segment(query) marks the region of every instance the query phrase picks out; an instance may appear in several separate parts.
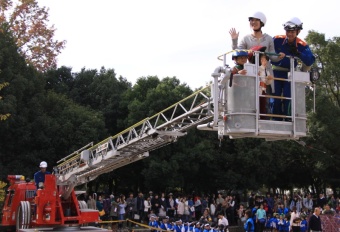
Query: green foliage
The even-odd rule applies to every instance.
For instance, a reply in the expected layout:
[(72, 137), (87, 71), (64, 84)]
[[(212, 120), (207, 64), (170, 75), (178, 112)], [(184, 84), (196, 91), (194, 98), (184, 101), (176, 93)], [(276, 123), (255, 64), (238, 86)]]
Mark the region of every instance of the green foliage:
[(74, 100), (78, 104), (92, 109), (96, 111), (100, 111), (104, 115), (106, 128), (110, 134), (115, 134), (126, 128), (125, 127), (124, 120), (127, 114), (127, 107), (122, 100), (123, 93), (132, 87), (131, 85), (126, 79), (122, 77), (117, 78), (113, 69), (106, 70), (104, 67), (98, 72), (97, 70), (88, 70), (82, 69), (80, 73), (72, 73), (71, 69), (66, 67), (62, 67), (56, 70), (50, 70), (45, 76), (47, 82), (46, 89), (55, 91), (65, 95)]
[[(7, 118), (11, 115), (7, 113), (5, 114), (0, 114), (0, 121), (3, 121), (7, 119)], [(5, 87), (9, 85), (9, 83), (7, 82), (3, 82), (5, 83), (0, 83), (0, 90)], [(2, 99), (1, 95), (0, 97), (0, 101)]]
[(7, 184), (5, 182), (1, 181), (0, 182), (0, 202), (3, 202), (5, 197), (5, 193), (4, 189)]
[(1, 34), (0, 41), (0, 70), (1, 68), (0, 78), (11, 84), (3, 90), (6, 97), (1, 103), (0, 108), (0, 112), (9, 112), (12, 116), (7, 120), (0, 124), (0, 177), (1, 179), (10, 174), (22, 174), (26, 176), (33, 176), (36, 167), (41, 160), (45, 160), (49, 163), (51, 167), (56, 164), (56, 161), (62, 158), (93, 140), (98, 141), (107, 135), (102, 114), (76, 104), (65, 96), (51, 91), (45, 91), (46, 80), (41, 76), (32, 68), (26, 65), (24, 59), (18, 55), (15, 47), (5, 34)]
[[(212, 193), (218, 190), (241, 191), (273, 188), (290, 189), (294, 187), (306, 188), (311, 185), (318, 193), (327, 186), (339, 187), (340, 183), (333, 173), (339, 173), (339, 152), (340, 146), (338, 142), (340, 122), (338, 71), (340, 46), (338, 37), (325, 41), (324, 35), (313, 31), (306, 37), (317, 58), (316, 66), (321, 67), (321, 78), (316, 87), (317, 111), (308, 113), (308, 122), (309, 136), (302, 141), (307, 144), (303, 147), (295, 141), (268, 141), (253, 138), (233, 140), (225, 137), (220, 143), (215, 132), (199, 131), (193, 128), (183, 137), (176, 142), (150, 152), (150, 157), (101, 176), (87, 185), (94, 191), (104, 191), (122, 193), (151, 190), (155, 192), (181, 192)], [(182, 84), (176, 77), (168, 77), (160, 79), (156, 76), (140, 77), (134, 86), (124, 78), (117, 76), (113, 69), (89, 70), (84, 69), (77, 73), (72, 73), (71, 68), (63, 67), (39, 74), (32, 68), (26, 65), (24, 59), (17, 54), (17, 50), (11, 39), (10, 35), (0, 34), (0, 79), (11, 84), (2, 90), (4, 98), (0, 103), (0, 112), (7, 112), (11, 114), (10, 118), (0, 124), (0, 179), (10, 174), (20, 174), (32, 176), (39, 162), (44, 159), (52, 166), (61, 158), (92, 141), (97, 142), (108, 136), (119, 132), (147, 117), (152, 116), (188, 96), (193, 92), (186, 84)], [(306, 89), (308, 109), (312, 109), (314, 89)]]

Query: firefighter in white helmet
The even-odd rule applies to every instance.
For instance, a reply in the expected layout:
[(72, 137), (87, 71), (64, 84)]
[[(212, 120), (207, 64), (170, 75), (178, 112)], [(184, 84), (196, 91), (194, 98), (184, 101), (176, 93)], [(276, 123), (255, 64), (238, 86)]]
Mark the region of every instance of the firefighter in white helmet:
[[(297, 57), (301, 60), (304, 66), (307, 67), (311, 66), (315, 61), (315, 57), (311, 51), (307, 43), (301, 39), (297, 37), (300, 32), (303, 28), (303, 24), (299, 18), (293, 17), (283, 24), (283, 27), (285, 31), (285, 35), (281, 35), (275, 36), (273, 40), (276, 53), (283, 53), (286, 55)], [(290, 59), (286, 57), (281, 60), (277, 62), (272, 62), (273, 66), (274, 73), (274, 77), (288, 79), (288, 72), (290, 72)], [(275, 97), (274, 102), (273, 112), (274, 114), (290, 116), (291, 115), (290, 108), (290, 99), (281, 100)], [(291, 84), (287, 81), (283, 81), (275, 80), (275, 96), (282, 96), (289, 98), (291, 97)], [(297, 65), (297, 60), (295, 59), (294, 67), (298, 66)], [(282, 117), (278, 117), (274, 120), (282, 120)], [(285, 120), (290, 121), (290, 117)]]
[(43, 184), (45, 180), (45, 174), (50, 174), (50, 172), (46, 171), (47, 167), (47, 162), (43, 161), (42, 161), (39, 166), (40, 167), (40, 171), (36, 172), (34, 175), (34, 179), (37, 189), (39, 188), (43, 188)]

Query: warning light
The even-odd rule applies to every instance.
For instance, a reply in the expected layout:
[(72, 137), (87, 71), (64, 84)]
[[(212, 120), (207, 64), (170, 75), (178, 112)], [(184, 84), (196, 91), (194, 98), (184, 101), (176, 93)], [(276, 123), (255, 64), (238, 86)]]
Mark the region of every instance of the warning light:
[(21, 181), (25, 180), (25, 177), (22, 175), (8, 175), (7, 179), (9, 180), (7, 181), (14, 182)]

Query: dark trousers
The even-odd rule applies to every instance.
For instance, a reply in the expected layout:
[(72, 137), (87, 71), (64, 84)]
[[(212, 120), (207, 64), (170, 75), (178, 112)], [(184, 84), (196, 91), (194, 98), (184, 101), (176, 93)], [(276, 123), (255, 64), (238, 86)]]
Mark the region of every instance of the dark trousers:
[[(290, 115), (290, 104), (291, 100), (287, 100), (277, 99), (275, 97), (274, 101), (273, 114), (286, 115)], [(276, 80), (274, 81), (275, 85), (275, 91), (274, 95), (277, 96), (291, 97), (291, 83), (287, 81), (280, 81)], [(283, 78), (287, 79), (288, 72), (274, 70), (274, 76), (279, 78)], [(283, 120), (280, 118), (276, 118), (276, 120)]]

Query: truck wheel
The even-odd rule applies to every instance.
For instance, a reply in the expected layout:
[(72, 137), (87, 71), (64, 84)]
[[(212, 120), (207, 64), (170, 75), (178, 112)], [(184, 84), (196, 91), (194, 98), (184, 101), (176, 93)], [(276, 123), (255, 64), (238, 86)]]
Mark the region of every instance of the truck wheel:
[(21, 201), (16, 212), (16, 228), (17, 230), (21, 229), (25, 229), (29, 228), (31, 220), (31, 209), (30, 202), (28, 201)]

